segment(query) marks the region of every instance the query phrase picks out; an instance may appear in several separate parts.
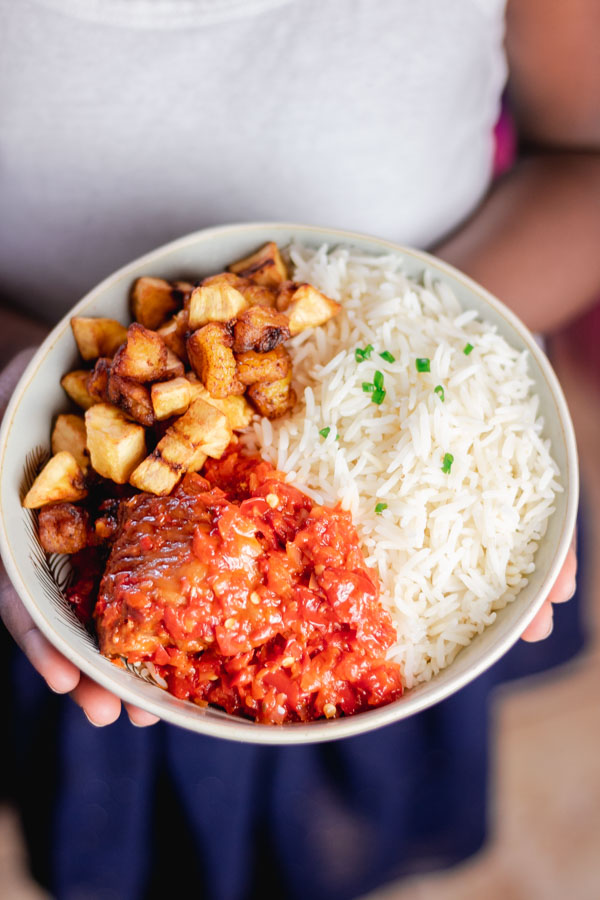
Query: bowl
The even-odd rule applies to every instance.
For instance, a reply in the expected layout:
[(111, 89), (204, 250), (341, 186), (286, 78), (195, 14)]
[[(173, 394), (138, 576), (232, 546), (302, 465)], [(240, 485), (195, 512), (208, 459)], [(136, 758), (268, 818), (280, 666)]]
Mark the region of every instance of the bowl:
[[(19, 382), (6, 413), (0, 435), (0, 546), (6, 569), (27, 610), (48, 640), (90, 678), (122, 698), (176, 725), (214, 737), (263, 744), (297, 744), (332, 740), (371, 731), (415, 714), (453, 694), (497, 661), (516, 641), (542, 605), (565, 560), (575, 524), (578, 496), (578, 464), (573, 428), (563, 393), (547, 358), (525, 326), (501, 302), (457, 270), (426, 253), (367, 236), (333, 229), (276, 223), (231, 225), (198, 231), (159, 248), (115, 272), (87, 294), (53, 330), (40, 347)], [(345, 244), (367, 254), (401, 253), (408, 276), (420, 277), (426, 269), (450, 283), (463, 307), (473, 308), (494, 325), (513, 347), (530, 352), (530, 370), (540, 401), (540, 410), (564, 486), (535, 557), (536, 569), (514, 601), (499, 612), (495, 621), (469, 644), (446, 669), (391, 704), (344, 718), (277, 726), (259, 724), (175, 698), (149, 680), (102, 657), (92, 637), (78, 621), (62, 593), (70, 571), (68, 557), (46, 556), (37, 539), (35, 515), (22, 507), (21, 500), (43, 461), (50, 455), (50, 424), (53, 417), (69, 407), (59, 382), (62, 375), (79, 364), (69, 322), (70, 315), (107, 316), (129, 321), (128, 295), (131, 282), (140, 275), (194, 279), (222, 270), (231, 261), (247, 255), (271, 239), (284, 246), (293, 240), (311, 246)]]

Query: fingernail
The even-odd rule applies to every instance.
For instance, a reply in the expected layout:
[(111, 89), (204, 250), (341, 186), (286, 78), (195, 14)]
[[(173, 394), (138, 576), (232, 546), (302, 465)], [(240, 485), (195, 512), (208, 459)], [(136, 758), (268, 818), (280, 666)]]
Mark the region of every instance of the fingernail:
[(83, 710), (84, 714), (86, 718), (90, 724), (97, 728), (102, 727), (99, 723), (95, 722), (85, 710)]
[(544, 637), (544, 639), (548, 638), (552, 633), (554, 628), (554, 621), (553, 618), (550, 622), (549, 627)]
[(578, 583), (574, 582), (572, 589), (570, 593), (567, 598), (568, 601), (572, 599), (574, 596), (576, 592), (577, 588), (577, 584)]
[(54, 694), (63, 696), (69, 693), (74, 687), (68, 687), (65, 689), (58, 688), (54, 686), (47, 681), (46, 683), (48, 687)]
[(131, 718), (129, 718), (130, 723), (137, 728), (146, 728), (155, 724), (160, 720), (156, 719), (149, 722), (142, 723), (138, 723)]

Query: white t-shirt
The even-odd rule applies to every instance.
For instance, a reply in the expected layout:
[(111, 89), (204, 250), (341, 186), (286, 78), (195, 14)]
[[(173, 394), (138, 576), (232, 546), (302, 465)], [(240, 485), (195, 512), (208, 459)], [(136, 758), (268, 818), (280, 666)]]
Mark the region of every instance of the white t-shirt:
[(335, 226), (371, 233), (416, 246), (430, 246), (472, 212), (489, 184), (493, 152), (492, 133), (507, 72), (503, 48), (505, 0), (21, 0), (0, 0), (0, 299), (55, 320), (93, 284), (121, 264), (163, 242), (200, 227), (233, 221), (276, 220)]

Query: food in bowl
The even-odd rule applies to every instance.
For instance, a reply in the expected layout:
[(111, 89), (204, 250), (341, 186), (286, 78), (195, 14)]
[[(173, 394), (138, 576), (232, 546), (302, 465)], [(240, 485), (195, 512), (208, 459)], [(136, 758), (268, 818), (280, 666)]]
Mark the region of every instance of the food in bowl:
[[(165, 645), (144, 615), (130, 618), (159, 654), (158, 663), (137, 639), (131, 658), (150, 667), (160, 684), (202, 703), (210, 702), (262, 721), (292, 721), (346, 714), (398, 698), (402, 689), (424, 681), (451, 662), (458, 650), (494, 620), (495, 612), (515, 597), (533, 568), (536, 545), (545, 529), (559, 483), (528, 378), (526, 355), (516, 351), (472, 311), (462, 310), (447, 285), (427, 277), (422, 284), (403, 275), (401, 257), (363, 257), (343, 248), (332, 251), (294, 247), (291, 252), (293, 286), (266, 249), (228, 275), (205, 279), (202, 286), (233, 285), (232, 275), (250, 282), (246, 302), (255, 305), (270, 290), (293, 326), (276, 346), (252, 344), (253, 316), (228, 348), (234, 355), (252, 353), (250, 371), (285, 341), (294, 375), (285, 384), (286, 402), (279, 405), (276, 392), (262, 391), (275, 406), (259, 405), (239, 376), (247, 359), (233, 368), (221, 341), (228, 323), (204, 321), (205, 308), (199, 305), (197, 328), (215, 331), (210, 341), (192, 341), (190, 356), (183, 320), (192, 290), (184, 285), (162, 287), (165, 297), (181, 290), (183, 309), (170, 305), (168, 325), (160, 325), (158, 301), (140, 328), (157, 331), (185, 369), (182, 375), (173, 359), (168, 381), (151, 381), (161, 369), (148, 344), (142, 372), (134, 367), (140, 356), (112, 347), (117, 363), (96, 364), (93, 375), (75, 381), (90, 421), (108, 414), (97, 401), (105, 374), (148, 386), (154, 415), (164, 395), (173, 392), (175, 422), (186, 419), (172, 384), (183, 377), (205, 402), (243, 401), (246, 419), (239, 419), (237, 446), (218, 433), (195, 444), (186, 425), (142, 424), (148, 404), (133, 405), (131, 385), (118, 383), (103, 434), (128, 428), (127, 452), (119, 455), (120, 437), (109, 454), (123, 484), (141, 464), (134, 429), (154, 429), (160, 450), (134, 488), (159, 496), (147, 499), (153, 512), (181, 495), (228, 491), (227, 503), (240, 510), (250, 496), (233, 483), (218, 485), (231, 459), (255, 458), (243, 465), (265, 466), (256, 455), (272, 464), (270, 479), (298, 491), (303, 503), (348, 516), (348, 530), (355, 529), (361, 573), (367, 572), (380, 598), (357, 618), (333, 618), (333, 633), (350, 633), (373, 612), (381, 633), (371, 661), (386, 690), (369, 692), (364, 678), (355, 681), (352, 702), (335, 693), (314, 703), (334, 665), (323, 669), (308, 702), (298, 689), (312, 652), (306, 644), (297, 658), (278, 645), (292, 638), (289, 623), (277, 632), (278, 652), (245, 647), (239, 672), (233, 652), (210, 664), (217, 641), (181, 649), (173, 623)], [(139, 520), (125, 511), (140, 502), (128, 486), (103, 501), (111, 507), (95, 519), (101, 533), (118, 542), (125, 523)], [(69, 594), (81, 610), (96, 597), (101, 572), (84, 560)], [(170, 649), (206, 676), (210, 689), (202, 693), (164, 660)], [(305, 565), (301, 586), (332, 606), (324, 587), (328, 574)], [(225, 630), (238, 637), (239, 612), (213, 622), (227, 647)], [(263, 662), (283, 677), (261, 683), (255, 676)], [(278, 552), (294, 543), (304, 524), (279, 538)], [(224, 315), (240, 315), (222, 287)], [(187, 452), (160, 447), (168, 432)], [(300, 332), (308, 316), (336, 313)], [(107, 649), (114, 655), (117, 631), (106, 628)], [(116, 601), (114, 590), (98, 608), (99, 617)], [(273, 688), (272, 703), (262, 706), (264, 688)], [(200, 475), (183, 475), (183, 470), (203, 466)], [(327, 625), (313, 621), (312, 625), (327, 637)], [(205, 461), (207, 443), (218, 461)], [(185, 374), (188, 362), (197, 370), (194, 377)], [(299, 303), (305, 293), (319, 302)], [(242, 693), (256, 679), (256, 692)], [(79, 449), (85, 460), (89, 439)], [(300, 283), (312, 288), (298, 294)], [(265, 316), (252, 314), (260, 326)]]

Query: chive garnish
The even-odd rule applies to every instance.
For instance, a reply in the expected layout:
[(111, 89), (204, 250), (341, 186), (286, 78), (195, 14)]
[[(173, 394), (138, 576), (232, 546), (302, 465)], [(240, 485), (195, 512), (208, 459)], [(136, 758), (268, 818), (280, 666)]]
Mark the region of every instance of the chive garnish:
[(374, 384), (372, 383), (363, 382), (362, 385), (362, 390), (365, 392), (374, 392), (376, 388)]
[(444, 402), (445, 398), (445, 394), (444, 389), (441, 385), (437, 385), (434, 389), (434, 393), (436, 393), (439, 397), (442, 402)]
[(474, 348), (472, 344), (468, 343), (464, 347), (463, 351), (464, 355), (468, 356), (473, 350)]
[(443, 459), (443, 463), (441, 468), (442, 472), (446, 473), (450, 473), (452, 464), (454, 460), (453, 454), (446, 453)]
[(379, 502), (375, 507), (375, 513), (377, 514), (381, 514), (384, 510), (388, 508), (388, 504), (384, 502)]
[(388, 350), (384, 351), (379, 354), (381, 358), (390, 363), (394, 363), (395, 362), (395, 358)]
[(383, 373), (378, 370), (374, 373), (373, 382), (375, 388), (380, 390), (383, 389), (384, 379)]
[(421, 373), (425, 373), (430, 372), (430, 358), (416, 358), (416, 368), (417, 372)]
[(319, 431), (319, 433), (323, 438), (327, 438), (330, 432), (331, 428), (328, 426), (326, 426)]
[(373, 393), (371, 398), (372, 402), (380, 406), (386, 395), (386, 391), (383, 389), (376, 388)]
[(366, 359), (369, 359), (374, 348), (370, 343), (364, 349), (358, 348), (355, 349), (355, 359), (358, 364)]

